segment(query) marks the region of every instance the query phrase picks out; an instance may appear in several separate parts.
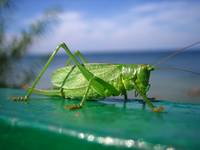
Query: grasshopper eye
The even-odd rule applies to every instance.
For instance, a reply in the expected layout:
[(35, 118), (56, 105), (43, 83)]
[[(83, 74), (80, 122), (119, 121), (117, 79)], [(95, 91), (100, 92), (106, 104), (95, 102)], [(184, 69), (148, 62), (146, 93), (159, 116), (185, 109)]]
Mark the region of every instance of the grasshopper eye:
[(147, 65), (147, 69), (148, 71), (152, 71), (155, 70), (155, 67), (151, 65)]

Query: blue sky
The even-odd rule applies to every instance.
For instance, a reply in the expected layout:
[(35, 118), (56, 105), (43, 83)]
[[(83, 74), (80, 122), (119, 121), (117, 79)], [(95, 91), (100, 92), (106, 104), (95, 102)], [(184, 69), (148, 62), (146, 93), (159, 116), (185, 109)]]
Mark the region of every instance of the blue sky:
[(189, 1), (152, 1), (142, 0), (138, 1), (128, 0), (124, 1), (120, 0), (103, 0), (99, 1), (95, 0), (82, 0), (76, 1), (72, 0), (68, 1), (54, 0), (49, 1), (45, 0), (36, 1), (20, 0), (21, 4), (17, 4), (15, 16), (16, 14), (16, 24), (13, 31), (15, 35), (17, 29), (29, 24), (36, 19), (42, 16), (42, 13), (47, 9), (53, 7), (60, 7), (62, 10), (58, 16), (58, 22), (51, 29), (48, 33), (35, 40), (30, 50), (31, 53), (49, 53), (61, 42), (66, 42), (72, 50), (77, 49), (84, 51), (91, 52), (104, 50), (109, 51), (114, 51), (121, 52), (127, 50), (131, 51), (146, 50), (175, 49), (173, 48), (183, 47), (186, 45), (200, 40), (200, 2), (191, 0)]

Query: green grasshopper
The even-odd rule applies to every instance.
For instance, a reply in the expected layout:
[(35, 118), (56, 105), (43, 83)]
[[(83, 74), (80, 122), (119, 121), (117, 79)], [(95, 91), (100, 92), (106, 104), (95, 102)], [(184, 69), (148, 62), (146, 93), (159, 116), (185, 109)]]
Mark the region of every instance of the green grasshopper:
[[(48, 96), (59, 96), (68, 99), (81, 99), (80, 104), (76, 105), (68, 105), (64, 108), (72, 110), (81, 108), (86, 100), (94, 99), (103, 98), (111, 96), (115, 96), (124, 95), (125, 103), (127, 100), (127, 91), (133, 90), (141, 96), (145, 102), (153, 112), (160, 112), (164, 111), (164, 107), (155, 107), (151, 101), (147, 96), (147, 93), (150, 87), (149, 80), (151, 71), (155, 70), (157, 68), (153, 65), (145, 64), (120, 64), (88, 63), (87, 61), (79, 51), (77, 51), (73, 54), (69, 49), (65, 43), (61, 43), (54, 51), (48, 60), (44, 67), (35, 80), (32, 85), (27, 91), (26, 96), (20, 97), (13, 97), (12, 99), (16, 101), (27, 101), (32, 93), (40, 94)], [(69, 58), (67, 62), (65, 67), (57, 69), (52, 75), (52, 83), (55, 88), (48, 90), (35, 89), (36, 84), (37, 84), (42, 76), (57, 53), (61, 48), (64, 49)], [(73, 61), (74, 65), (70, 65)], [(81, 62), (80, 64), (79, 60), (77, 58), (79, 58)]]

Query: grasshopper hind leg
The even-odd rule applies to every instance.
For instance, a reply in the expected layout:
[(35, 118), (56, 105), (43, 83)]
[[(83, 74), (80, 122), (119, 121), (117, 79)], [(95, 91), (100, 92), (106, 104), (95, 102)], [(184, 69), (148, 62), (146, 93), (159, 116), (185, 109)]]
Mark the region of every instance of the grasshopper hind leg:
[(13, 97), (9, 97), (14, 101), (24, 101), (24, 102), (28, 101), (28, 97), (26, 96), (11, 96)]
[[(27, 101), (33, 92), (40, 79), (43, 75), (46, 70), (49, 66), (52, 61), (57, 53), (60, 49), (60, 48), (64, 48), (67, 53), (68, 56), (70, 56), (67, 62), (66, 61), (66, 65), (68, 65), (73, 61), (75, 61), (72, 59), (75, 59), (75, 56), (79, 57), (79, 58), (83, 63), (87, 63), (87, 61), (82, 54), (78, 51), (76, 51), (74, 55), (68, 50), (70, 49), (66, 49), (66, 45), (63, 43), (61, 43), (61, 44), (57, 46), (52, 54), (49, 58), (45, 65), (39, 74), (34, 81), (30, 89), (26, 91), (26, 96), (14, 96), (10, 98), (14, 101)], [(66, 76), (66, 78), (65, 81), (67, 78)]]
[[(63, 81), (63, 82), (60, 88), (61, 95), (65, 100), (66, 97), (64, 92), (64, 88), (63, 87), (66, 81), (75, 68), (77, 66), (73, 65), (70, 70), (67, 74)], [(80, 51), (76, 50), (74, 54), (74, 56), (75, 56), (80, 59), (83, 64), (88, 63), (88, 62), (85, 58), (81, 53)], [(72, 59), (70, 58), (69, 58), (66, 63), (66, 66), (68, 66), (72, 63)]]

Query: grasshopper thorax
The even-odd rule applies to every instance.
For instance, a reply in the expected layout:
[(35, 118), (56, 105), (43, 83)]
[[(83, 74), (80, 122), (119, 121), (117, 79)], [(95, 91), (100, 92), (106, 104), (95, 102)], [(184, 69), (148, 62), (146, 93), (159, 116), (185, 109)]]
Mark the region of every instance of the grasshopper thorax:
[(132, 64), (130, 65), (126, 65), (122, 67), (122, 78), (124, 85), (125, 89), (128, 90), (135, 89), (139, 89), (141, 93), (142, 92), (146, 93), (149, 90), (150, 84), (149, 85), (150, 72), (154, 70), (155, 68), (154, 66), (147, 64), (142, 64), (134, 65), (136, 64)]

